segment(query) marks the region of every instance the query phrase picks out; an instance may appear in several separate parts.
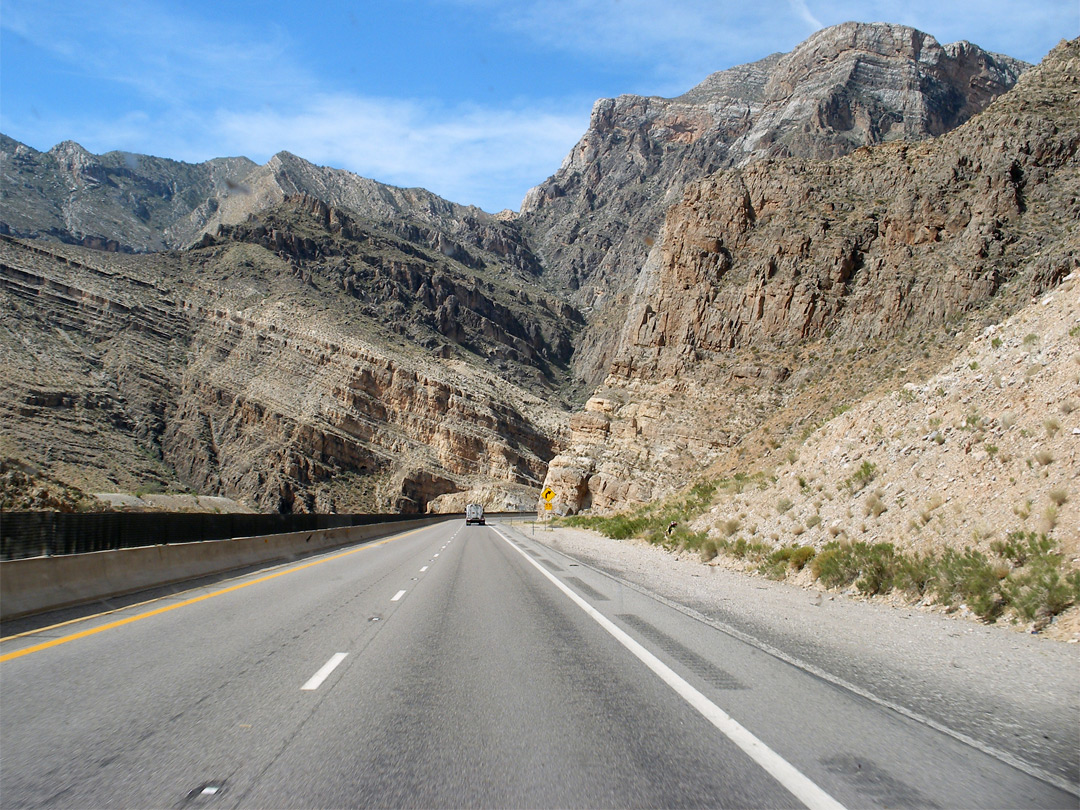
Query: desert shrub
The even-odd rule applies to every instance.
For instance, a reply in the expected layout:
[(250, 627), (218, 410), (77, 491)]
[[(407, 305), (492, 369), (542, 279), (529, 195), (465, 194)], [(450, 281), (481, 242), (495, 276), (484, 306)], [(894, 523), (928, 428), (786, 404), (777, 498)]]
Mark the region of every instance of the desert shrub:
[(1049, 497), (1053, 504), (1059, 507), (1068, 501), (1068, 492), (1063, 488), (1053, 488), (1049, 493)]
[(718, 556), (720, 550), (717, 541), (711, 539), (707, 539), (702, 544), (700, 548), (700, 557), (702, 562), (708, 562)]
[(783, 514), (790, 510), (793, 505), (792, 501), (786, 497), (782, 497), (777, 501), (776, 506), (778, 513)]
[(1059, 513), (1058, 507), (1052, 504), (1045, 509), (1041, 522), (1040, 520), (1040, 527), (1043, 531), (1048, 533), (1053, 531), (1056, 527)]
[(806, 519), (806, 527), (809, 529), (815, 527), (821, 523), (821, 519), (820, 515), (815, 514)]
[(942, 555), (935, 584), (935, 590), (944, 603), (951, 605), (962, 602), (984, 621), (993, 622), (1001, 613), (1005, 605), (1005, 601), (998, 572), (985, 555), (975, 549), (967, 548), (962, 553), (950, 548)]
[(895, 587), (920, 597), (925, 595), (936, 579), (939, 562), (938, 558), (932, 554), (916, 554), (900, 557), (894, 581)]
[(860, 577), (855, 584), (862, 593), (869, 595), (887, 592), (892, 589), (899, 569), (899, 560), (892, 543), (878, 543), (871, 545), (864, 543), (857, 543), (853, 547), (858, 563)]
[(800, 571), (816, 554), (815, 549), (810, 546), (785, 546), (771, 552), (760, 565), (759, 570), (771, 579), (783, 579), (790, 570)]
[(1002, 591), (1010, 606), (1023, 618), (1030, 621), (1040, 617), (1051, 617), (1065, 610), (1080, 599), (1080, 571), (1075, 571), (1068, 575), (1063, 575), (1060, 569), (1060, 558), (1055, 555), (1045, 555), (1036, 558), (1024, 570), (1013, 572), (1002, 584)]
[(800, 546), (794, 550), (790, 556), (789, 561), (792, 568), (797, 571), (802, 570), (805, 566), (816, 554), (816, 550), (810, 546)]
[(865, 508), (867, 516), (872, 515), (876, 518), (888, 510), (881, 497), (880, 493), (875, 492), (867, 499)]
[(1029, 560), (1050, 554), (1054, 547), (1054, 541), (1045, 535), (1034, 532), (1015, 531), (1010, 533), (1004, 541), (995, 541), (991, 543), (991, 550), (1001, 557), (1008, 560), (1014, 565), (1018, 567), (1024, 566)]
[(854, 564), (849, 548), (842, 547), (839, 542), (831, 541), (814, 557), (811, 570), (815, 578), (820, 580), (825, 586), (830, 588), (847, 586), (858, 576), (858, 571)]
[(868, 461), (864, 461), (857, 471), (843, 482), (843, 485), (854, 494), (860, 491), (876, 478), (878, 471), (876, 465)]
[(740, 537), (735, 540), (729, 547), (729, 553), (738, 559), (761, 559), (768, 550), (768, 547), (762, 543), (753, 541), (748, 541)]

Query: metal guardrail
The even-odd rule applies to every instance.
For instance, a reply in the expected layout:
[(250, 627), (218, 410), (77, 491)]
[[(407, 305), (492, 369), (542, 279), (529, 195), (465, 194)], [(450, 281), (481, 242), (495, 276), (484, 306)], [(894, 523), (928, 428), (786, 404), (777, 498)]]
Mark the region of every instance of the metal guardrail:
[(355, 526), (415, 519), (416, 515), (390, 514), (291, 514), (129, 513), (1, 512), (0, 517), (0, 560), (72, 554), (164, 544), (217, 540)]
[[(194, 542), (279, 534), (410, 520), (424, 516), (401, 514), (254, 514), (174, 513), (153, 512), (124, 513), (0, 512), (0, 560), (72, 554), (164, 544)], [(489, 512), (488, 517), (516, 517), (535, 513)]]

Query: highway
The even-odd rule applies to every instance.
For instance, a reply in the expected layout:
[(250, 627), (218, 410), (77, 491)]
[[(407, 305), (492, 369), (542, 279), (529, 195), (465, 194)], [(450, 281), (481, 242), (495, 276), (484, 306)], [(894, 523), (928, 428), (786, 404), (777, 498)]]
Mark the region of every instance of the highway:
[(669, 807), (883, 808), (950, 807), (1078, 807), (1077, 795), (801, 669), (534, 541), (509, 524), (470, 526), (456, 520), (193, 588), (143, 603), (6, 638), (0, 645), (0, 805), (6, 808)]

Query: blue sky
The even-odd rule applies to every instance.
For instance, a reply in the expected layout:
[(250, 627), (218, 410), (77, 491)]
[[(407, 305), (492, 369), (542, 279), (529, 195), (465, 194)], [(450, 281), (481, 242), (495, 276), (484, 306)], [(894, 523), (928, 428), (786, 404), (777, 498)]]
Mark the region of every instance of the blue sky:
[(1060, 40), (1080, 34), (1080, 0), (858, 2), (829, 0), (390, 0), (378, 3), (170, 0), (4, 0), (0, 15), (0, 131), (41, 151), (70, 138), (96, 153), (123, 150), (195, 162), (219, 156), (245, 155), (261, 163), (280, 150), (396, 185), (426, 187), (452, 200), (492, 210), (517, 208), (526, 191), (553, 173), (586, 128), (594, 100), (624, 93), (672, 96), (684, 92), (712, 72), (791, 49), (820, 27), (850, 20), (899, 22), (922, 29), (944, 43), (961, 39), (1035, 63)]

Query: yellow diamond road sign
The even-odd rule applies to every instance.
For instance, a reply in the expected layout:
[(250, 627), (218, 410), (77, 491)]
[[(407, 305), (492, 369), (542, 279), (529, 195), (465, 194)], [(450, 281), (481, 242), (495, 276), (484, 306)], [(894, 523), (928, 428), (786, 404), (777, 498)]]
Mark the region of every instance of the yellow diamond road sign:
[(541, 498), (549, 504), (555, 497), (555, 492), (549, 487), (545, 487), (541, 494)]

